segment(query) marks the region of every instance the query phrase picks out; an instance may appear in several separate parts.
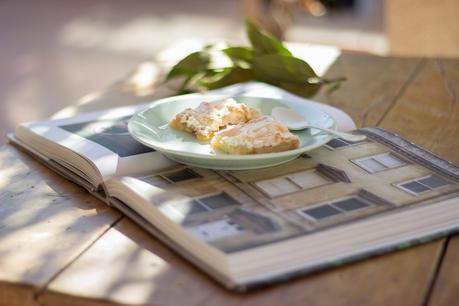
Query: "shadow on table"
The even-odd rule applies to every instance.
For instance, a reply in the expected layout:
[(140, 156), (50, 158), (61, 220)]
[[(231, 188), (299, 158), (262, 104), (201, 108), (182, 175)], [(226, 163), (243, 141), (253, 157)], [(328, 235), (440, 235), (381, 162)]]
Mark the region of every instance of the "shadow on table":
[(71, 259), (78, 255), (87, 244), (91, 236), (96, 236), (104, 227), (108, 227), (119, 217), (118, 213), (87, 193), (84, 189), (66, 180), (10, 145), (6, 145), (0, 149), (0, 208), (0, 273), (21, 280), (25, 283), (42, 283), (47, 281)]

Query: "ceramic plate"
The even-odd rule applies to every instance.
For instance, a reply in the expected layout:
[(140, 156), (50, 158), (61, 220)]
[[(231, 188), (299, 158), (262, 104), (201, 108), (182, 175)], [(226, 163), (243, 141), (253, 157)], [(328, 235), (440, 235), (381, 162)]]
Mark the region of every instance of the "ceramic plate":
[[(228, 97), (194, 94), (181, 96), (175, 96), (158, 101), (148, 108), (134, 115), (129, 122), (129, 131), (133, 137), (145, 145), (153, 148), (162, 153), (171, 159), (184, 164), (205, 168), (216, 169), (234, 170), (253, 169), (273, 166), (284, 163), (296, 158), (303, 153), (319, 147), (331, 140), (332, 136), (313, 129), (292, 132), (300, 138), (300, 145), (298, 149), (274, 153), (246, 155), (234, 155), (213, 152), (209, 142), (198, 141), (192, 134), (179, 131), (170, 127), (168, 123), (178, 113), (187, 108), (194, 108), (204, 101), (215, 101), (220, 98)], [(335, 121), (326, 113), (317, 109), (305, 106), (300, 103), (270, 98), (252, 97), (244, 97), (233, 97), (237, 102), (246, 104), (251, 107), (259, 110), (264, 114), (270, 115), (273, 108), (279, 106), (292, 108), (302, 115), (313, 125), (332, 129), (336, 128)]]

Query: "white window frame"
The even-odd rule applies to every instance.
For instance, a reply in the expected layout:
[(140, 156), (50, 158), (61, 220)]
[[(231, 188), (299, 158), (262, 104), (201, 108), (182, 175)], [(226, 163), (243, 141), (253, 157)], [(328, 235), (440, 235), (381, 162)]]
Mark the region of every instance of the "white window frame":
[[(191, 199), (197, 201), (209, 211), (214, 211), (222, 209), (220, 208), (212, 208), (208, 206), (203, 202), (200, 200), (206, 198), (220, 195), (225, 194), (230, 198), (236, 202), (237, 204), (231, 206), (236, 206), (241, 205), (241, 202), (236, 199), (225, 191), (220, 191), (222, 192), (213, 193)], [(226, 206), (225, 207), (225, 208), (228, 207), (230, 206)]]
[[(357, 211), (358, 211), (372, 207), (378, 205), (368, 200), (361, 196), (357, 195), (350, 195), (352, 196), (348, 196), (336, 199), (329, 201), (322, 202), (314, 205), (300, 208), (295, 211), (305, 218), (314, 222), (320, 222), (324, 220), (328, 219), (328, 217), (321, 219), (316, 219), (313, 217), (302, 211), (305, 210), (312, 209), (318, 207), (326, 205), (329, 205), (336, 209), (340, 211), (339, 215), (346, 214), (351, 214)], [(366, 207), (361, 208), (351, 211), (347, 211), (342, 209), (337, 206), (334, 206), (333, 203), (339, 202), (344, 200), (351, 199), (352, 198), (357, 198), (361, 200), (367, 204), (370, 204)]]
[[(181, 169), (176, 169), (163, 172), (160, 173), (155, 176), (157, 176), (161, 177), (164, 180), (171, 184), (176, 184), (184, 182), (189, 182), (198, 179), (202, 178), (202, 176), (200, 174), (193, 170), (189, 168), (186, 167)], [(180, 171), (190, 171), (198, 176), (190, 179), (188, 179), (183, 181), (175, 182), (167, 177), (166, 175), (169, 173), (179, 172)]]
[[(313, 168), (311, 169), (301, 170), (277, 177), (275, 177), (268, 179), (259, 180), (251, 182), (252, 185), (266, 196), (269, 198), (276, 198), (284, 196), (290, 194), (292, 194), (306, 190), (308, 190), (335, 183), (335, 181), (320, 173), (321, 172), (316, 169), (318, 168)], [(275, 179), (283, 179), (281, 178), (286, 179), (295, 186), (298, 187), (298, 190), (293, 191), (281, 194), (281, 195), (272, 196), (270, 195), (260, 187), (257, 184), (257, 182)], [(319, 175), (325, 178), (329, 182), (319, 185), (308, 188), (304, 188), (300, 185), (294, 181), (295, 180), (289, 177), (294, 174), (300, 173), (303, 172), (317, 172), (317, 175)]]
[(153, 186), (157, 186), (153, 184), (148, 180), (151, 180), (151, 178), (155, 178), (160, 180), (163, 184), (167, 185), (171, 184), (170, 180), (168, 180), (160, 175), (156, 174), (152, 175), (149, 175), (138, 177), (138, 179), (144, 182)]
[[(176, 169), (165, 171), (151, 175), (146, 175), (138, 178), (141, 180), (146, 180), (153, 177), (160, 179), (164, 183), (168, 185), (184, 183), (184, 182), (188, 182), (203, 178), (203, 176), (192, 169), (187, 167), (183, 167), (185, 168)], [(196, 177), (182, 181), (175, 182), (167, 177), (166, 175), (169, 173), (179, 172), (177, 171), (190, 171), (193, 173), (197, 175), (197, 177)], [(147, 183), (151, 184), (148, 182), (147, 182)]]
[[(203, 202), (200, 200), (209, 197), (220, 195), (224, 193), (238, 204), (232, 205), (231, 206), (235, 206), (241, 205), (241, 202), (236, 199), (235, 198), (224, 191), (220, 192), (219, 192), (208, 194), (201, 196), (187, 199), (190, 201), (197, 201), (206, 211), (192, 214), (195, 215), (204, 214), (206, 213), (219, 210), (223, 208), (212, 208), (208, 206)], [(172, 206), (169, 207), (174, 210), (176, 212), (181, 215), (181, 212), (172, 205)], [(225, 208), (230, 207), (230, 206), (225, 206), (224, 208)]]
[[(440, 189), (445, 188), (451, 185), (451, 183), (447, 180), (443, 178), (442, 179), (447, 182), (447, 184), (439, 187), (433, 188), (422, 183), (418, 181), (435, 175), (436, 174), (428, 174), (430, 175), (423, 176), (393, 184), (392, 185), (398, 188), (403, 191), (415, 196), (419, 196), (432, 191)], [(417, 193), (402, 186), (403, 185), (411, 182), (416, 182), (420, 184), (429, 189), (425, 191)]]
[[(400, 157), (396, 154), (392, 152), (387, 152), (383, 153), (380, 153), (373, 155), (363, 157), (354, 159), (351, 159), (351, 162), (368, 172), (372, 174), (381, 172), (406, 166), (409, 163), (406, 160)], [(397, 159), (402, 162), (402, 164), (394, 167), (388, 167), (382, 163), (378, 161), (376, 157), (380, 156), (384, 156), (385, 155), (392, 155)], [(367, 159), (374, 159), (377, 163), (381, 164), (385, 168), (379, 171), (375, 171), (362, 164), (361, 161), (365, 160), (369, 160)]]

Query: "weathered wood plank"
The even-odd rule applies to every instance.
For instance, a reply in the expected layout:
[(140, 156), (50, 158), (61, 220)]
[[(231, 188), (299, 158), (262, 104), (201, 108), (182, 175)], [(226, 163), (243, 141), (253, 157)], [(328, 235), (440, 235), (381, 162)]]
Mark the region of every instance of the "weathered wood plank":
[[(459, 165), (459, 155), (456, 150), (459, 146), (459, 103), (458, 99), (459, 77), (459, 60), (446, 60), (430, 59), (425, 61), (422, 68), (391, 109), (380, 125), (408, 138), (419, 145)], [(457, 276), (450, 272), (455, 271), (457, 264), (451, 260), (445, 260), (442, 264), (443, 278), (438, 280), (433, 293), (433, 301), (449, 301), (458, 295), (453, 290), (458, 285)], [(447, 249), (447, 258), (454, 255), (456, 251), (454, 243)], [(451, 283), (451, 290), (443, 288), (447, 282)], [(458, 240), (457, 236), (453, 236), (453, 242)], [(431, 305), (438, 305), (432, 301)], [(435, 281), (434, 274), (431, 280)], [(442, 262), (440, 258), (437, 265)]]
[(449, 242), (435, 285), (433, 288), (432, 294), (429, 300), (429, 305), (434, 306), (455, 306), (459, 305), (459, 267), (458, 263), (459, 253), (459, 236), (453, 236)]
[(403, 93), (381, 124), (382, 127), (398, 133), (419, 145), (439, 155), (448, 159), (454, 163), (459, 164), (459, 155), (457, 151), (459, 145), (459, 60), (442, 60), (428, 59), (421, 70), (414, 79), (411, 84)]
[(384, 18), (386, 35), (391, 54), (410, 56), (434, 56), (455, 57), (459, 56), (459, 29), (457, 21), (457, 17), (459, 13), (459, 2), (456, 0), (443, 0), (439, 6), (436, 2), (429, 1), (409, 0), (400, 1), (398, 0), (388, 0), (384, 2)]
[(30, 285), (23, 285), (19, 283), (12, 283), (2, 282), (0, 285), (0, 306), (39, 306), (39, 303), (35, 296), (36, 288)]
[(108, 87), (98, 91), (89, 94), (80, 99), (76, 104), (67, 107), (54, 114), (53, 118), (63, 118), (100, 110), (129, 105), (145, 103), (149, 102), (169, 96), (173, 95), (177, 92), (173, 90), (175, 81), (173, 81), (167, 86), (158, 86), (162, 76), (165, 72), (165, 68), (160, 64), (152, 62), (144, 62), (139, 65), (125, 77), (115, 82)]
[[(447, 305), (450, 306), (459, 305), (459, 266), (457, 263), (459, 256), (459, 236), (454, 236), (450, 240), (444, 256), (438, 277), (434, 285), (431, 297), (428, 305), (437, 306)], [(440, 69), (440, 73), (444, 76), (445, 86), (449, 94), (451, 107), (458, 109), (459, 99), (458, 89), (459, 87), (459, 61), (451, 60), (442, 60), (436, 63)], [(458, 148), (457, 142), (453, 144), (450, 149), (445, 143), (439, 141), (435, 143), (433, 151), (442, 152), (449, 152), (454, 148)], [(451, 134), (455, 131), (457, 136), (458, 116), (456, 114), (456, 126), (453, 130), (447, 129), (446, 133)]]
[(115, 221), (120, 217), (119, 213), (109, 208), (103, 203), (91, 196), (84, 190), (72, 183), (66, 181), (54, 173), (11, 146), (5, 146), (0, 149), (0, 284), (0, 304), (13, 304), (13, 296), (12, 289), (16, 285), (22, 287), (17, 292), (17, 296), (30, 300), (30, 294), (24, 294), (29, 289), (35, 291), (44, 286), (64, 267), (81, 253)]
[(352, 117), (358, 127), (371, 126), (376, 126), (390, 106), (398, 97), (407, 81), (416, 71), (421, 62), (421, 59), (382, 57), (367, 54), (353, 53), (343, 53), (331, 67), (324, 77), (328, 78), (347, 77), (347, 79), (338, 90), (327, 96), (325, 89), (313, 98), (344, 110)]
[(128, 220), (124, 219), (99, 240), (73, 264), (54, 280), (39, 300), (46, 305), (59, 305), (64, 301), (78, 305), (100, 305), (92, 301), (102, 301), (109, 304), (162, 305), (277, 305), (281, 302), (286, 305), (419, 305), (433, 265), (436, 260), (439, 241), (435, 242), (335, 269), (246, 294), (234, 294), (222, 288), (209, 278), (186, 262), (176, 254)]

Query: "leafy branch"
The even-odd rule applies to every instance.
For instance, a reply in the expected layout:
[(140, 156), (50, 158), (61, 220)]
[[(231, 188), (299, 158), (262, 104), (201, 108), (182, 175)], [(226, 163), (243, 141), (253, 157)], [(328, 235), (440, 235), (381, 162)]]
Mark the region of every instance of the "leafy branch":
[[(247, 81), (254, 80), (265, 82), (280, 87), (297, 95), (305, 97), (310, 97), (317, 93), (322, 86), (328, 86), (328, 93), (337, 89), (346, 78), (325, 79), (318, 76), (307, 62), (293, 56), (291, 52), (275, 37), (258, 29), (251, 21), (246, 21), (246, 30), (251, 47), (239, 46), (230, 46), (223, 49), (213, 45), (208, 45), (201, 50), (190, 54), (173, 66), (166, 77), (166, 81), (180, 77), (182, 81), (178, 89), (179, 93), (209, 90)], [(224, 65), (219, 64), (218, 60), (224, 57)]]

